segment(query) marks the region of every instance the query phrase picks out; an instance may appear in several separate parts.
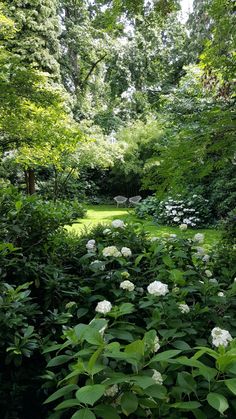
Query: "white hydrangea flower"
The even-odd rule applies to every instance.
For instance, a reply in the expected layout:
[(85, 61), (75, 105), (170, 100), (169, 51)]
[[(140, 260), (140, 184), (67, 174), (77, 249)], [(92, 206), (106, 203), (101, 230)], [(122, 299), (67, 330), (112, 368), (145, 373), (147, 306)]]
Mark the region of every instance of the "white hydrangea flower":
[(162, 296), (166, 295), (169, 291), (168, 289), (168, 285), (163, 283), (159, 281), (155, 281), (150, 284), (149, 285), (147, 288), (149, 294), (157, 296)]
[(208, 278), (211, 278), (212, 276), (212, 272), (209, 270), (205, 270), (205, 273)]
[(210, 278), (209, 281), (210, 283), (214, 284), (218, 284), (218, 281), (214, 278)]
[(210, 256), (207, 254), (203, 256), (202, 261), (206, 263), (208, 263), (210, 259)]
[(152, 370), (153, 372), (152, 379), (153, 379), (155, 383), (161, 385), (163, 384), (163, 380), (162, 376), (160, 372), (154, 369)]
[(86, 245), (87, 250), (90, 251), (94, 251), (96, 248), (96, 241), (93, 239), (92, 239), (88, 241)]
[(182, 313), (189, 313), (190, 311), (190, 309), (188, 305), (186, 304), (181, 303), (181, 304), (178, 305), (179, 309), (181, 312)]
[(132, 252), (130, 248), (126, 247), (122, 247), (121, 250), (122, 255), (125, 257), (130, 257), (132, 254)]
[(175, 234), (170, 234), (170, 238), (176, 238), (178, 236)]
[(222, 292), (218, 292), (217, 296), (218, 295), (220, 297), (224, 297), (224, 293)]
[(234, 283), (236, 283), (236, 276), (234, 279)]
[(107, 229), (105, 229), (103, 230), (103, 234), (106, 235), (112, 232), (111, 231), (108, 227)]
[(186, 223), (184, 223), (180, 225), (179, 228), (182, 232), (183, 231), (187, 230), (187, 226), (188, 227)]
[(131, 276), (130, 275), (128, 271), (124, 271), (122, 272), (121, 273), (121, 277), (127, 279)]
[(226, 330), (222, 329), (218, 327), (214, 327), (211, 332), (212, 340), (213, 345), (217, 347), (222, 346), (227, 347), (228, 343), (233, 339), (229, 332)]
[(204, 234), (200, 233), (198, 233), (194, 235), (193, 239), (195, 242), (202, 243), (204, 242), (204, 238), (205, 238)]
[(154, 344), (153, 351), (156, 352), (160, 349), (159, 338), (157, 335), (154, 340)]
[(106, 300), (102, 300), (104, 301), (99, 302), (96, 307), (95, 310), (95, 311), (99, 313), (106, 314), (110, 312), (112, 308), (112, 304), (108, 301)]
[(102, 253), (104, 257), (120, 257), (121, 255), (120, 251), (118, 250), (116, 246), (108, 246), (103, 249)]
[(121, 288), (128, 291), (133, 291), (135, 287), (133, 283), (131, 281), (127, 280), (124, 281), (120, 283), (120, 288)]
[(100, 261), (98, 260), (94, 260), (96, 261), (93, 261), (90, 263), (90, 267), (96, 269), (103, 271), (105, 269), (105, 265)]
[(117, 396), (115, 395), (119, 392), (119, 388), (117, 384), (114, 384), (114, 385), (105, 390), (104, 395), (108, 397), (112, 397)]
[(198, 255), (202, 256), (205, 255), (205, 249), (202, 247), (196, 247), (196, 248)]
[(111, 227), (118, 228), (124, 228), (125, 226), (124, 222), (121, 220), (117, 219), (113, 221), (112, 221), (111, 225), (113, 226)]

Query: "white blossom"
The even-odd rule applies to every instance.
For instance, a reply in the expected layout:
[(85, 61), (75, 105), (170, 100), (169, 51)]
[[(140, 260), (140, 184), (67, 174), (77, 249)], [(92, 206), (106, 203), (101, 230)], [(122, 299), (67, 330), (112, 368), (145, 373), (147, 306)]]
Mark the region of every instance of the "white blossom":
[(210, 256), (207, 254), (203, 256), (202, 261), (206, 263), (208, 263), (210, 259)]
[(122, 247), (121, 250), (122, 255), (125, 257), (130, 257), (132, 254), (132, 252), (130, 248), (126, 247)]
[(105, 229), (103, 230), (103, 234), (106, 235), (112, 232), (111, 231), (108, 227), (107, 229)]
[(92, 239), (88, 241), (86, 245), (87, 250), (90, 251), (94, 251), (96, 248), (96, 241), (93, 239)]
[(159, 338), (157, 335), (154, 340), (154, 344), (153, 351), (156, 352), (160, 349)]
[(157, 296), (162, 296), (166, 295), (169, 291), (168, 289), (168, 285), (163, 283), (159, 281), (153, 281), (147, 288), (149, 294)]
[(205, 238), (204, 234), (200, 233), (196, 233), (198, 234), (195, 234), (193, 239), (195, 242), (202, 243), (204, 242), (204, 236)]
[(163, 384), (163, 380), (162, 376), (160, 372), (154, 369), (152, 370), (153, 372), (152, 379), (153, 379), (155, 383), (161, 385)]
[(120, 288), (121, 288), (128, 291), (133, 291), (135, 287), (133, 283), (131, 281), (127, 280), (124, 281), (120, 283)]
[(216, 278), (210, 278), (209, 281), (209, 283), (216, 284), (218, 284), (218, 280), (217, 282)]
[(220, 297), (224, 297), (224, 293), (222, 292), (218, 292), (217, 296), (218, 295)]
[(118, 250), (116, 246), (108, 246), (103, 249), (102, 253), (104, 257), (120, 257), (121, 255), (120, 251)]
[(170, 234), (170, 238), (176, 238), (178, 236), (175, 234)]
[(184, 223), (180, 225), (179, 228), (182, 232), (183, 231), (187, 230), (187, 226), (188, 227), (186, 223)]
[(106, 314), (110, 312), (112, 308), (112, 304), (108, 301), (106, 300), (102, 300), (104, 301), (99, 302), (96, 307), (95, 310), (95, 311), (99, 313)]
[(98, 260), (96, 260), (90, 263), (90, 267), (96, 269), (103, 271), (105, 269), (105, 265), (100, 261)]
[(104, 395), (108, 397), (112, 397), (116, 396), (116, 395), (119, 391), (118, 385), (116, 384), (114, 384), (114, 385), (105, 390)]
[(196, 247), (196, 248), (198, 255), (202, 256), (205, 255), (205, 249), (202, 247)]
[(130, 275), (128, 271), (124, 271), (122, 272), (121, 273), (121, 277), (127, 279), (131, 276)]
[(220, 328), (218, 327), (214, 327), (211, 332), (212, 340), (213, 345), (217, 347), (222, 346), (226, 347), (230, 341), (232, 341), (233, 338), (232, 337), (228, 331)]
[(190, 311), (190, 309), (188, 305), (186, 304), (181, 303), (181, 304), (178, 305), (179, 309), (181, 312), (182, 313), (189, 313)]
[(152, 243), (153, 242), (154, 242), (158, 240), (160, 238), (155, 236), (150, 239)]
[(205, 270), (205, 273), (208, 278), (211, 278), (212, 276), (212, 272), (209, 270)]
[(112, 225), (112, 227), (117, 228), (124, 228), (125, 226), (124, 222), (121, 220), (117, 219), (115, 220), (111, 223)]

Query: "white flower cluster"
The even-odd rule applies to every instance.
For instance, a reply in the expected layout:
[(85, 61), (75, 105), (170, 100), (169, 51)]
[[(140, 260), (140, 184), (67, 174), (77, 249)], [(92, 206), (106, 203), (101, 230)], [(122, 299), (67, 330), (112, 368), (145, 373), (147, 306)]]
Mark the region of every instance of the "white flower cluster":
[(121, 220), (117, 219), (113, 221), (112, 221), (111, 225), (113, 226), (111, 227), (118, 228), (124, 228), (125, 226), (124, 222)]
[(197, 246), (196, 249), (197, 253), (196, 251), (195, 256), (196, 257), (200, 259), (202, 259), (203, 262), (208, 263), (210, 259), (210, 256), (207, 254), (206, 253), (205, 249), (203, 247)]
[(106, 300), (102, 300), (104, 301), (99, 302), (96, 307), (95, 310), (95, 311), (99, 313), (106, 314), (110, 312), (112, 308), (112, 304), (108, 301)]
[(156, 384), (162, 385), (163, 383), (163, 378), (160, 372), (154, 369), (152, 370), (153, 372), (152, 378)]
[(92, 239), (88, 241), (86, 245), (87, 250), (90, 254), (90, 252), (95, 252), (96, 250), (96, 241), (93, 239)]
[(107, 389), (106, 390), (104, 393), (104, 395), (108, 397), (112, 397), (117, 396), (115, 395), (119, 392), (119, 388), (117, 384), (114, 384), (114, 385), (110, 387)]
[(188, 305), (183, 303), (180, 303), (178, 306), (180, 311), (184, 314), (185, 313), (189, 313), (190, 311), (190, 309)]
[(90, 263), (90, 267), (93, 269), (104, 271), (105, 267), (104, 263), (98, 260), (96, 260)]
[(222, 346), (227, 347), (229, 342), (232, 341), (233, 338), (232, 337), (228, 331), (220, 328), (218, 327), (214, 327), (211, 332), (212, 340), (213, 345), (217, 347)]
[[(193, 207), (193, 202), (190, 200), (186, 201), (179, 199), (175, 199), (169, 198), (166, 200), (160, 202), (159, 209), (160, 211), (159, 216), (161, 220), (170, 225), (178, 225), (185, 224), (188, 226), (194, 227), (199, 224), (200, 220), (199, 216), (199, 212)], [(198, 197), (194, 196), (195, 200)]]
[(130, 275), (128, 271), (124, 271), (122, 272), (121, 273), (121, 277), (127, 279), (131, 276)]
[(155, 296), (162, 296), (166, 295), (169, 291), (168, 289), (168, 285), (163, 283), (159, 281), (154, 281), (147, 287), (148, 293)]
[(130, 248), (126, 247), (122, 247), (121, 250), (121, 254), (125, 257), (130, 257), (132, 254), (132, 252)]
[(116, 246), (108, 246), (103, 249), (102, 253), (104, 257), (119, 257), (121, 256), (121, 252), (118, 250)]
[(132, 252), (130, 248), (126, 247), (122, 247), (120, 252), (116, 246), (108, 246), (103, 249), (102, 253), (104, 257), (119, 257), (123, 256), (126, 257), (130, 257), (132, 254)]
[(204, 242), (204, 238), (205, 238), (204, 234), (200, 233), (198, 233), (194, 235), (193, 240), (198, 243), (202, 243)]
[(212, 272), (209, 270), (205, 270), (205, 275), (209, 278), (213, 277), (212, 276)]
[(183, 231), (187, 230), (188, 226), (187, 224), (183, 223), (179, 225), (179, 229), (182, 231)]
[(128, 291), (133, 291), (135, 287), (133, 283), (131, 281), (127, 280), (124, 281), (120, 283), (120, 288), (121, 288)]
[(157, 335), (154, 340), (154, 344), (153, 351), (156, 352), (160, 349), (159, 338)]
[(104, 229), (103, 232), (104, 235), (107, 235), (111, 233), (111, 231), (108, 227), (107, 229)]

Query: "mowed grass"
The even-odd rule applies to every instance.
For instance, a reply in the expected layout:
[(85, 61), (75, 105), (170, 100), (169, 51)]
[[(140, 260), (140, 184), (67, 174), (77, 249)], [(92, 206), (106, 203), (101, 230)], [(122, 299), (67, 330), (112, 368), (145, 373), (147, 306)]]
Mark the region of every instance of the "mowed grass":
[(113, 219), (120, 219), (126, 222), (138, 223), (149, 233), (150, 237), (158, 236), (162, 236), (166, 233), (173, 233), (183, 237), (191, 238), (197, 233), (205, 233), (205, 244), (211, 246), (215, 244), (220, 239), (220, 232), (215, 229), (189, 229), (185, 232), (181, 232), (178, 227), (172, 227), (155, 224), (152, 220), (145, 220), (138, 218), (135, 214), (133, 209), (129, 208), (118, 208), (112, 205), (90, 205), (86, 207), (87, 211), (86, 218), (79, 219), (77, 223), (67, 227), (68, 231), (72, 231), (80, 235), (99, 224), (110, 225)]

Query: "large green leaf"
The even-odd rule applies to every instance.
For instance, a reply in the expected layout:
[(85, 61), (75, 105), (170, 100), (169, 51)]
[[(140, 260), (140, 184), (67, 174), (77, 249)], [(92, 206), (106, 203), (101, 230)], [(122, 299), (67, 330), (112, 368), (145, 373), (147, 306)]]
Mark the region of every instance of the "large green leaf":
[(66, 386), (59, 389), (50, 396), (48, 397), (44, 403), (44, 404), (49, 403), (69, 393), (74, 390), (78, 389), (78, 386), (74, 384), (68, 384), (70, 385), (66, 385)]
[(194, 401), (191, 401), (187, 402), (178, 402), (171, 405), (171, 406), (175, 408), (190, 411), (199, 408), (201, 405), (201, 403)]
[(232, 393), (236, 395), (236, 378), (232, 378), (232, 379), (225, 380), (224, 382), (228, 388)]
[(96, 417), (93, 412), (89, 409), (87, 408), (83, 408), (85, 409), (81, 409), (74, 413), (72, 417), (70, 418), (73, 419), (96, 419)]
[(125, 393), (124, 393), (121, 399), (121, 406), (123, 413), (127, 416), (128, 416), (132, 413), (135, 412), (138, 406), (138, 400), (136, 395), (131, 392), (127, 392)]
[(228, 409), (229, 405), (227, 400), (222, 394), (216, 393), (209, 393), (207, 396), (207, 400), (210, 406), (212, 407), (222, 414)]
[(85, 386), (79, 389), (76, 393), (76, 397), (78, 401), (85, 404), (94, 405), (94, 403), (102, 397), (105, 391), (106, 387), (105, 385), (97, 384), (93, 384), (95, 385), (91, 385)]
[(111, 406), (107, 405), (100, 404), (94, 408), (95, 413), (100, 417), (104, 419), (120, 419), (120, 415), (117, 413), (116, 409)]
[(154, 356), (149, 362), (149, 364), (156, 362), (166, 361), (171, 358), (172, 358), (177, 355), (182, 351), (179, 350), (168, 350)]
[(177, 382), (183, 392), (189, 394), (196, 391), (196, 383), (191, 374), (185, 371), (178, 373), (177, 380)]
[(57, 405), (55, 409), (56, 411), (72, 407), (79, 406), (79, 402), (75, 399), (69, 399), (67, 400), (66, 400), (62, 402), (58, 405)]
[(145, 392), (148, 396), (159, 399), (165, 399), (167, 392), (166, 388), (162, 385), (156, 384), (154, 384), (149, 387), (145, 389)]
[(52, 367), (61, 365), (67, 362), (72, 359), (72, 357), (67, 355), (60, 355), (58, 356), (54, 358), (53, 358), (48, 362), (47, 367)]

